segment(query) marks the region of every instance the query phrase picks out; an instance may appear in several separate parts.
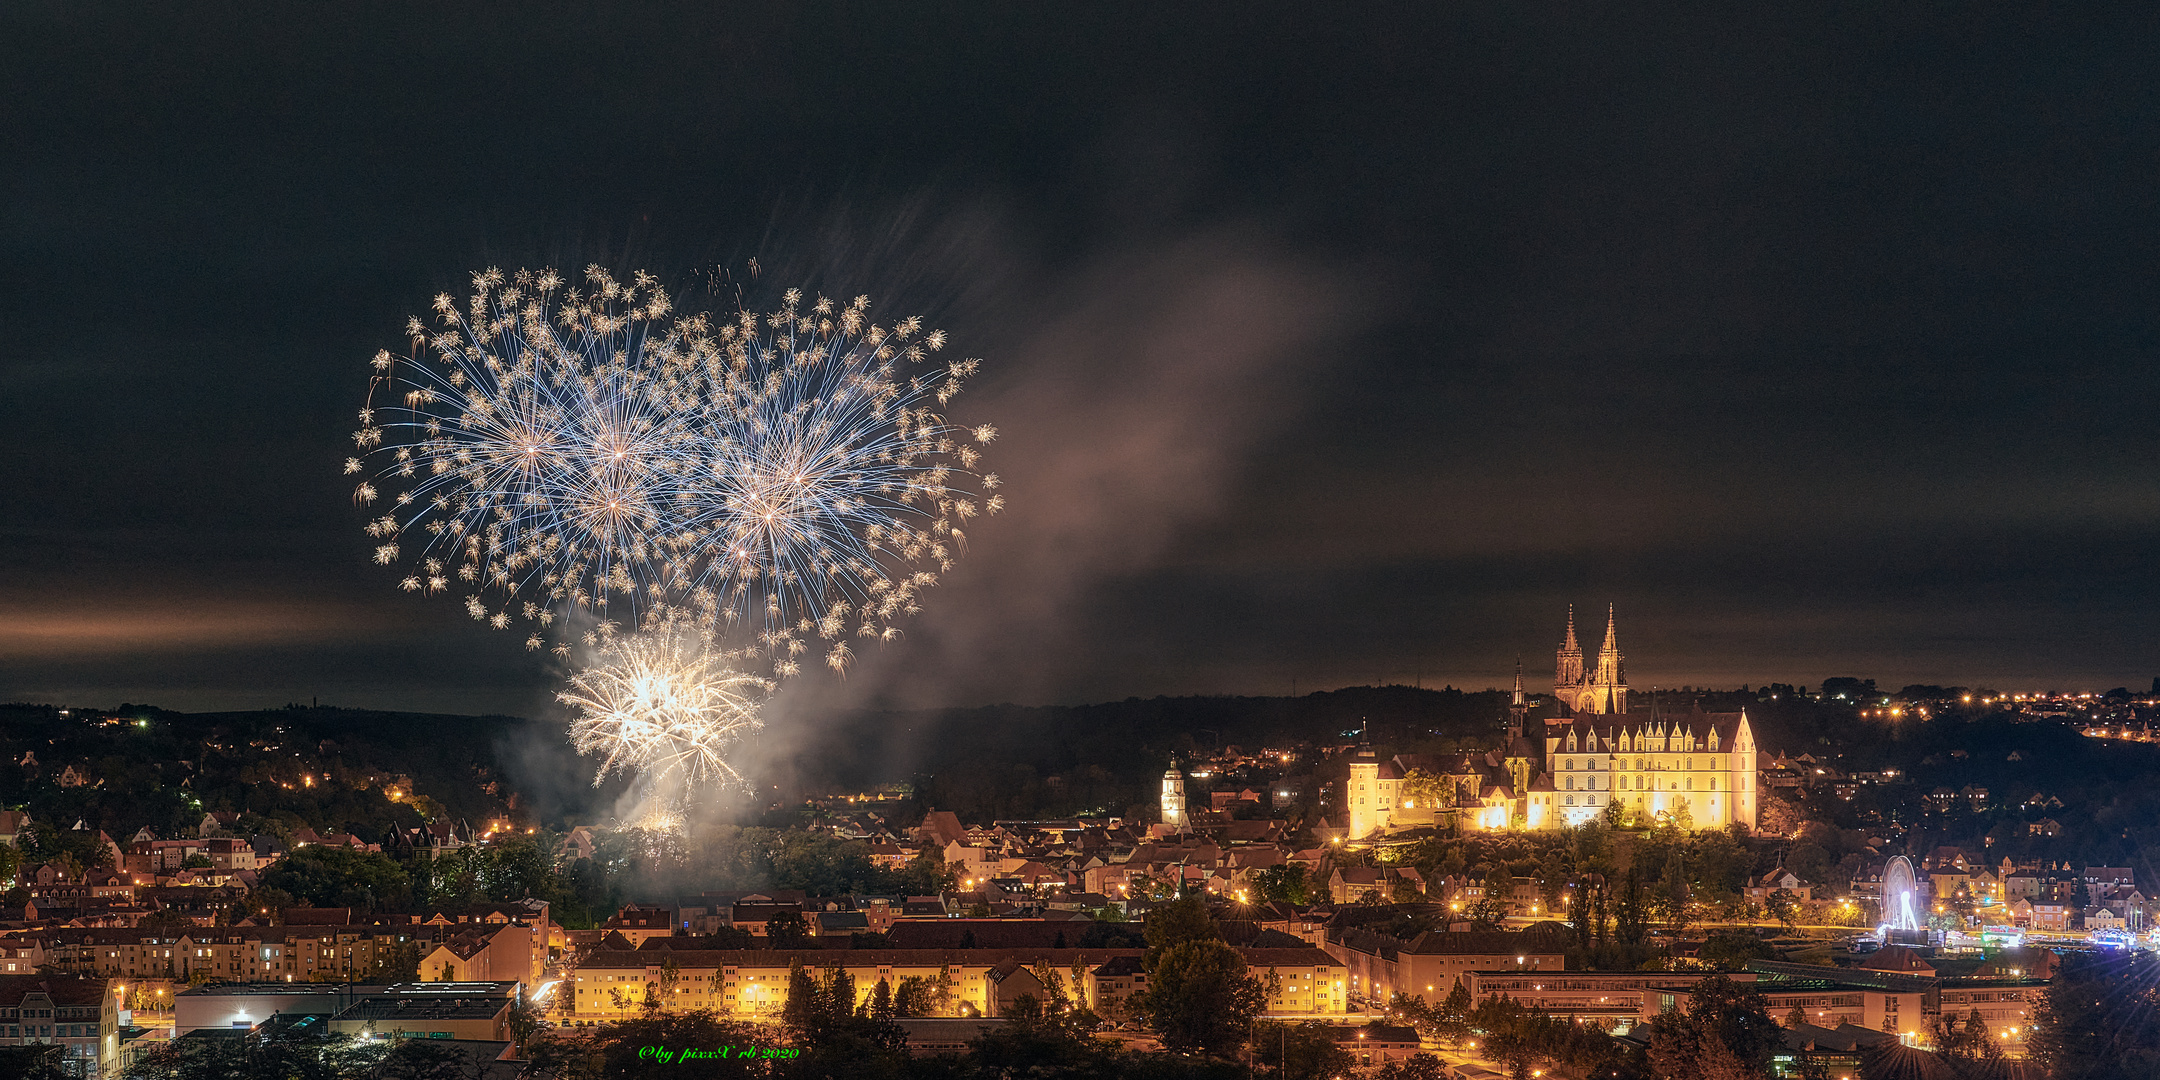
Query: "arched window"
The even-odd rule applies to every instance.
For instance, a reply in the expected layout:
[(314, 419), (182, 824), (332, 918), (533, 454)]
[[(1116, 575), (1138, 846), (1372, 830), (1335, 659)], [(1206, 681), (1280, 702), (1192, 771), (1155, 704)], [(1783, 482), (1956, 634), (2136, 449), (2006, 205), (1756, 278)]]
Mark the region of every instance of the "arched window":
[(1573, 790), (1574, 786), (1574, 778), (1572, 776), (1565, 778), (1564, 782), (1566, 790)]
[(1693, 766), (1692, 758), (1684, 759), (1684, 769), (1692, 772)]
[(1586, 778), (1586, 786), (1588, 789), (1595, 790), (1596, 786), (1596, 779), (1594, 776)]
[(1714, 791), (1717, 790), (1717, 779), (1713, 776), (1709, 781), (1709, 789)]
[(1563, 761), (1563, 771), (1572, 771), (1574, 768), (1574, 764), (1571, 758)]
[(1643, 758), (1637, 758), (1635, 762), (1635, 768), (1637, 771), (1641, 771), (1645, 769), (1645, 763)]
[(1565, 805), (1574, 806), (1574, 796), (1570, 795), (1565, 796)]
[(1693, 790), (1692, 777), (1687, 777), (1685, 780), (1685, 789), (1691, 791)]

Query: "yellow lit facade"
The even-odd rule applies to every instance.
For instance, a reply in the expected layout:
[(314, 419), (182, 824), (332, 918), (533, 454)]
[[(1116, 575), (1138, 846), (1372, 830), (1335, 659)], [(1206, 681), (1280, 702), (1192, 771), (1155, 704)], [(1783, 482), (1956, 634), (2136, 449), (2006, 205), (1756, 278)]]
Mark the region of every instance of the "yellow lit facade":
[[(1351, 758), (1345, 790), (1348, 836), (1360, 839), (1404, 828), (1442, 823), (1450, 816), (1467, 831), (1540, 830), (1572, 827), (1602, 816), (1617, 802), (1639, 819), (1683, 816), (1695, 828), (1756, 827), (1759, 812), (1757, 747), (1746, 713), (1628, 713), (1622, 662), (1611, 617), (1596, 671), (1585, 675), (1571, 615), (1566, 637), (1557, 657), (1556, 693), (1571, 715), (1543, 720), (1541, 736), (1526, 736), (1527, 707), (1520, 670), (1516, 678), (1511, 726), (1505, 745), (1490, 752), (1437, 758), (1404, 754), (1384, 763), (1367, 747)], [(1422, 773), (1436, 781), (1437, 797), (1428, 792), (1422, 807), (1410, 774)]]

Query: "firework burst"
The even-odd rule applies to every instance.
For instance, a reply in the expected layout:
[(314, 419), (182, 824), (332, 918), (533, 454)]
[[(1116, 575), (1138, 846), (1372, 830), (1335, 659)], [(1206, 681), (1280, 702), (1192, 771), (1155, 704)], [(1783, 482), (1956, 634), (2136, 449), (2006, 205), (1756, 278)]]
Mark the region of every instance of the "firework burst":
[[(827, 640), (827, 665), (844, 671), (851, 655), (845, 637), (891, 639), (894, 618), (918, 611), (918, 597), (961, 553), (968, 519), (1003, 508), (996, 474), (976, 474), (981, 446), (996, 438), (993, 427), (956, 428), (938, 412), (978, 365), (973, 359), (929, 367), (929, 354), (943, 348), (946, 337), (911, 318), (888, 330), (869, 322), (867, 296), (842, 306), (820, 297), (804, 311), (800, 294), (790, 290), (781, 309), (761, 320), (745, 312), (694, 347), (726, 356), (726, 369), (709, 380), (711, 406), (693, 427), (707, 459), (685, 492), (692, 519), (670, 544), (707, 555), (689, 583), (688, 601), (699, 619), (760, 625), (765, 646), (779, 654), (779, 674), (792, 674), (802, 641), (814, 635)], [(962, 479), (976, 480), (983, 494), (959, 486)]]
[(933, 362), (947, 340), (912, 317), (887, 328), (869, 320), (867, 297), (843, 304), (789, 290), (778, 310), (719, 321), (704, 313), (676, 316), (670, 296), (642, 271), (626, 285), (594, 266), (581, 290), (551, 271), (481, 272), (465, 305), (439, 295), (437, 330), (411, 319), (412, 357), (380, 352), (347, 474), (369, 473), (354, 490), (360, 505), (392, 504), (367, 525), (378, 564), (412, 562), (399, 587), (421, 593), (463, 592), (467, 613), (499, 629), (526, 620), (533, 649), (568, 608), (639, 626), (692, 622), (769, 658), (775, 676), (795, 675), (812, 639), (823, 638), (827, 665), (843, 671), (852, 657), (848, 636), (885, 639), (964, 547), (966, 521), (1001, 508), (997, 476), (975, 469), (994, 428), (953, 426), (941, 413), (978, 361)]
[(557, 699), (577, 712), (569, 731), (579, 754), (601, 756), (595, 783), (616, 769), (639, 773), (652, 789), (683, 795), (702, 785), (740, 783), (743, 778), (726, 756), (733, 745), (761, 730), (760, 701), (771, 688), (769, 681), (737, 671), (699, 632), (678, 626), (664, 626), (614, 637), (601, 648), (595, 662), (572, 677)]

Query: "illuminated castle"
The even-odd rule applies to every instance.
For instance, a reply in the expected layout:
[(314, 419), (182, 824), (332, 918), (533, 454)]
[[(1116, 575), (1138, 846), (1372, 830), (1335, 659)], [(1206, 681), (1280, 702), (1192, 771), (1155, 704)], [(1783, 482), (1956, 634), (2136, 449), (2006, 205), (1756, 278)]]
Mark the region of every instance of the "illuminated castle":
[(1704, 713), (1698, 706), (1685, 713), (1630, 713), (1612, 612), (1595, 673), (1585, 673), (1570, 611), (1566, 635), (1558, 652), (1555, 685), (1558, 714), (1533, 722), (1518, 663), (1505, 740), (1492, 751), (1439, 756), (1400, 754), (1384, 762), (1367, 746), (1350, 758), (1345, 807), (1349, 838), (1357, 839), (1405, 828), (1454, 822), (1467, 831), (1565, 828), (1607, 815), (1616, 802), (1637, 821), (1663, 817), (1704, 829), (1738, 823), (1753, 829), (1758, 821), (1757, 750), (1746, 712)]

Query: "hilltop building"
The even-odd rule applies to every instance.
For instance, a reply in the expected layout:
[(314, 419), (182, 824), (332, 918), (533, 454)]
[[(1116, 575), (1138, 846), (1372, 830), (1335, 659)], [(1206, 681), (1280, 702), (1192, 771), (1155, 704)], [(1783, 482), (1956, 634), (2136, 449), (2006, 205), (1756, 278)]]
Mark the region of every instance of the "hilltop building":
[(1745, 712), (1660, 714), (1630, 712), (1614, 614), (1609, 612), (1606, 636), (1594, 671), (1585, 672), (1571, 614), (1557, 655), (1555, 685), (1559, 714), (1532, 721), (1518, 664), (1506, 738), (1492, 751), (1442, 756), (1402, 754), (1383, 762), (1368, 745), (1351, 757), (1346, 788), (1348, 837), (1360, 839), (1405, 828), (1453, 821), (1465, 830), (1552, 829), (1574, 826), (1609, 812), (1614, 803), (1636, 818), (1669, 815), (1702, 830), (1740, 823), (1753, 830), (1758, 822), (1757, 747)]

